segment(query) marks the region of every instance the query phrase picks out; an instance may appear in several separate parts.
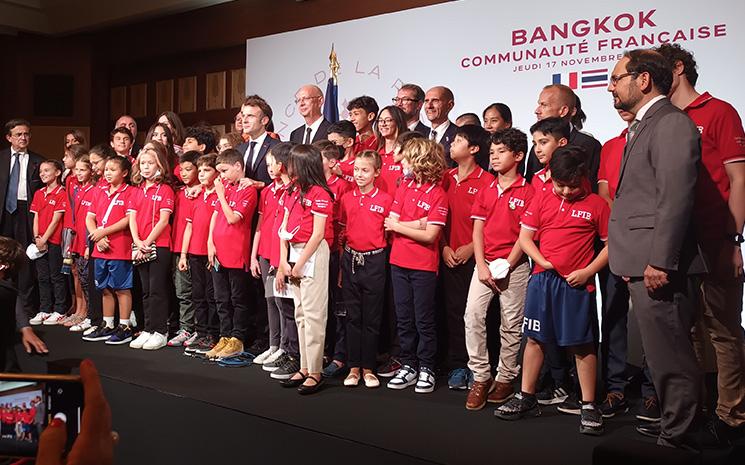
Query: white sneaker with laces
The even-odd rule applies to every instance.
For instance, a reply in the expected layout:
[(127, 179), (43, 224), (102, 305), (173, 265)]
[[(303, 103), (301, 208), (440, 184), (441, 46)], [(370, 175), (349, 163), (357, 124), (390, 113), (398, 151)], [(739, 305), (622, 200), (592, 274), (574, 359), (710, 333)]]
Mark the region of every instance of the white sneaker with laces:
[(72, 326), (68, 329), (72, 332), (77, 332), (84, 331), (90, 328), (91, 324), (90, 319), (86, 318), (80, 323)]
[(270, 347), (266, 350), (254, 358), (253, 363), (258, 364), (263, 364), (268, 357), (279, 351), (279, 349)]
[(98, 326), (91, 325), (86, 329), (83, 332), (83, 336), (86, 336), (94, 332), (98, 329)]
[(50, 315), (49, 313), (43, 312), (38, 312), (35, 316), (30, 319), (29, 322), (32, 325), (41, 325)]
[(168, 341), (165, 335), (157, 332), (154, 332), (147, 340), (143, 345), (141, 349), (148, 350), (156, 350), (165, 347)]
[(130, 322), (129, 326), (132, 328), (136, 328), (137, 327), (137, 323), (136, 316), (134, 311), (132, 311), (130, 315)]
[(65, 317), (66, 316), (56, 311), (52, 313), (41, 323), (44, 325), (56, 325), (61, 324), (62, 321)]
[(387, 387), (391, 389), (400, 390), (417, 383), (417, 379), (418, 375), (416, 370), (412, 367), (408, 365), (404, 365), (399, 369), (391, 380), (387, 383)]
[(149, 339), (153, 334), (143, 331), (142, 331), (139, 336), (130, 342), (129, 347), (136, 349), (142, 349), (144, 345)]
[(199, 336), (197, 332), (196, 331), (190, 335), (192, 336), (183, 343), (184, 347), (189, 347), (193, 344), (194, 344), (196, 340)]
[(285, 353), (283, 349), (278, 349), (275, 351), (270, 355), (264, 359), (263, 364), (271, 363), (275, 362)]
[(433, 372), (428, 368), (420, 368), (418, 379), (416, 383), (415, 390), (416, 393), (430, 393), (434, 391), (435, 383), (435, 377)]
[(167, 342), (167, 345), (171, 347), (175, 347), (182, 346), (190, 337), (191, 339), (191, 334), (187, 331), (183, 330), (179, 330), (176, 335), (172, 339)]

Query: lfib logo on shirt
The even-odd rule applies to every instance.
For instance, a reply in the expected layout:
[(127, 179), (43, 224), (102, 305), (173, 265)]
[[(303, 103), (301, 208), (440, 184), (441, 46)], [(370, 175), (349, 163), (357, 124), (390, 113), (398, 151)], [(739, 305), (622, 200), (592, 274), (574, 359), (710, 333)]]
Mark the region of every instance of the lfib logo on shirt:
[(572, 209), (571, 214), (572, 217), (579, 218), (583, 218), (587, 220), (591, 220), (593, 215), (589, 212), (577, 210)]
[(113, 203), (115, 207), (116, 206), (124, 206), (124, 200), (115, 199)]
[(376, 205), (372, 204), (374, 205), (370, 205), (370, 211), (378, 213), (384, 213), (384, 209), (382, 206)]
[(55, 199), (51, 199), (49, 202), (50, 205), (54, 206), (56, 205), (56, 201)]
[(417, 203), (417, 207), (421, 208), (426, 211), (429, 211), (431, 207), (431, 205), (421, 200), (420, 199)]
[(92, 202), (88, 200), (82, 200), (81, 202), (81, 206), (88, 208), (89, 207), (92, 205)]
[(516, 209), (517, 207), (521, 207), (521, 208), (525, 206), (525, 202), (524, 199), (512, 197), (509, 200), (509, 205), (510, 209)]
[(469, 187), (467, 193), (471, 195), (476, 195), (479, 191), (480, 190), (476, 187)]

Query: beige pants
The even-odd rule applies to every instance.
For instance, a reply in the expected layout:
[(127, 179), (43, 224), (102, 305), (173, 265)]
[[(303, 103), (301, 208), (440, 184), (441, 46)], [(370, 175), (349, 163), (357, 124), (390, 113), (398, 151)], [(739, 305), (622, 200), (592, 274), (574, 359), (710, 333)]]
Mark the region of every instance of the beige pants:
[(291, 285), (294, 296), (295, 314), (295, 319), (297, 326), (301, 369), (306, 369), (310, 373), (321, 373), (323, 366), (323, 355), (328, 306), (328, 297), (329, 261), (330, 251), (326, 241), (322, 240), (315, 253), (315, 259), (313, 277), (302, 277), (299, 285)]
[[(505, 279), (497, 282), (501, 291), (499, 295), (501, 310), (501, 318), (500, 333), (501, 345), (498, 368), (497, 380), (506, 383), (511, 382), (519, 375), (518, 355), (522, 331), (523, 315), (527, 285), (531, 269), (526, 261), (515, 268)], [(495, 293), (487, 286), (479, 281), (476, 269), (474, 271), (469, 289), (464, 318), (465, 322), (466, 345), (469, 356), (468, 366), (474, 374), (474, 380), (483, 382), (491, 379), (491, 370), (487, 345), (486, 318), (489, 305)]]

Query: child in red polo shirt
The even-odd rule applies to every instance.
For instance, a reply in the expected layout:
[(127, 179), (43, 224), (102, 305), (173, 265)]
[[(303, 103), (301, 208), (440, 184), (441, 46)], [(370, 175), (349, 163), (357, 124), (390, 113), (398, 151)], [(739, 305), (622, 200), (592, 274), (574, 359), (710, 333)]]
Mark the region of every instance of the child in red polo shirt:
[(392, 389), (403, 389), (416, 383), (415, 393), (428, 393), (434, 391), (435, 381), (434, 371), (436, 350), (435, 297), (439, 259), (439, 242), (441, 230), (446, 224), (448, 212), (447, 196), (439, 184), (446, 168), (445, 156), (442, 146), (433, 141), (425, 139), (414, 139), (404, 144), (402, 165), (405, 171), (410, 168), (412, 179), (403, 183), (397, 191), (390, 215), (385, 221), (386, 230), (394, 232), (390, 257), (392, 282), (401, 352), (402, 367), (386, 386)]
[(445, 244), (442, 249), (441, 275), (445, 311), (447, 318), (448, 355), (447, 360), (449, 370), (448, 388), (456, 390), (464, 390), (469, 388), (473, 380), (473, 374), (466, 367), (469, 358), (466, 349), (466, 337), (464, 327), (464, 316), (469, 286), (475, 265), (473, 250), (473, 223), (471, 219), (471, 209), (478, 194), (492, 183), (494, 177), (482, 169), (478, 164), (478, 160), (486, 157), (489, 145), (489, 135), (482, 127), (473, 125), (466, 125), (458, 129), (451, 145), (450, 153), (451, 159), (458, 165), (445, 173), (442, 184), (448, 199), (448, 220), (445, 229)]
[(66, 209), (67, 197), (64, 187), (60, 185), (60, 178), (63, 170), (62, 165), (58, 160), (45, 160), (39, 166), (39, 176), (46, 187), (35, 192), (29, 210), (34, 216), (33, 223), (34, 243), (39, 250), (48, 252), (36, 260), (36, 266), (39, 289), (40, 304), (39, 311), (29, 322), (33, 325), (43, 324), (47, 319), (57, 324), (59, 319), (63, 317), (67, 310), (67, 280), (61, 271), (62, 263), (61, 234), (63, 223), (63, 217)]
[(353, 148), (354, 155), (364, 150), (376, 150), (378, 143), (373, 128), (373, 123), (376, 119), (379, 109), (378, 105), (374, 98), (364, 95), (353, 99), (348, 103), (347, 108), (349, 115), (349, 120), (354, 124), (357, 134)]
[(208, 154), (200, 157), (196, 162), (198, 169), (198, 177), (202, 190), (190, 205), (190, 209), (187, 215), (178, 266), (179, 270), (189, 270), (191, 279), (192, 299), (194, 310), (195, 333), (198, 335), (197, 339), (188, 345), (185, 350), (186, 355), (204, 354), (210, 351), (216, 344), (219, 337), (219, 329), (212, 274), (208, 268), (208, 239), (211, 219), (216, 208), (219, 204), (214, 182), (218, 176), (216, 168), (216, 155)]
[(405, 131), (399, 135), (392, 155), (382, 155), (382, 163), (381, 174), (376, 180), (376, 186), (380, 188), (393, 197), (402, 180), (405, 176), (401, 164), (403, 157), (401, 148), (411, 139), (420, 138), (426, 138), (418, 132), (412, 131)]
[(299, 394), (310, 394), (319, 390), (323, 383), (321, 375), (326, 324), (328, 308), (329, 264), (329, 245), (334, 238), (325, 224), (333, 219), (333, 194), (327, 185), (323, 171), (322, 155), (317, 147), (310, 145), (299, 145), (292, 148), (288, 165), (288, 173), (294, 181), (288, 189), (284, 203), (285, 214), (279, 232), (280, 242), (280, 261), (275, 282), (277, 290), (282, 291), (286, 288), (285, 279), (289, 279), (294, 296), (296, 322), (298, 330), (300, 358), (300, 369), (282, 384), (287, 387), (298, 387)]
[(175, 291), (179, 309), (179, 328), (177, 334), (167, 342), (167, 346), (187, 346), (197, 338), (194, 328), (194, 308), (192, 298), (192, 292), (191, 274), (189, 268), (183, 269), (177, 265), (182, 257), (186, 260), (188, 249), (183, 247), (187, 218), (192, 210), (192, 205), (195, 200), (186, 195), (187, 189), (198, 184), (198, 172), (197, 161), (202, 153), (195, 151), (187, 151), (180, 156), (178, 169), (180, 178), (184, 185), (179, 188), (175, 197), (175, 209), (172, 233), (172, 244), (174, 276), (173, 276)]
[(551, 117), (540, 120), (530, 127), (530, 131), (532, 135), (534, 147), (537, 159), (544, 167), (533, 175), (531, 183), (538, 197), (546, 192), (550, 192), (552, 187), (551, 173), (549, 165), (555, 151), (559, 147), (567, 145), (571, 130), (568, 122), (562, 118), (556, 117)]
[[(527, 340), (524, 354), (521, 392), (497, 409), (494, 415), (507, 420), (515, 420), (527, 415), (541, 414), (535, 395), (536, 384), (544, 356), (544, 344), (551, 343), (567, 348), (574, 354), (582, 395), (580, 433), (598, 435), (603, 433), (603, 418), (598, 408), (594, 405), (597, 361), (596, 346), (598, 339), (595, 309), (594, 275), (608, 263), (607, 244), (595, 258), (594, 245), (596, 237), (606, 242), (610, 209), (607, 203), (588, 189), (586, 155), (582, 147), (566, 146), (556, 150), (549, 165), (553, 181), (553, 190), (544, 194), (539, 202), (532, 202), (523, 214), (519, 243), (524, 252), (536, 263), (528, 285), (523, 325)], [(533, 239), (536, 232), (541, 234), (539, 250)]]
[(235, 149), (228, 149), (219, 154), (216, 161), (220, 177), (214, 181), (215, 191), (219, 201), (212, 216), (208, 241), (208, 259), (213, 271), (213, 279), (217, 309), (220, 325), (220, 339), (213, 349), (206, 353), (208, 358), (215, 359), (237, 355), (243, 352), (246, 334), (249, 308), (249, 282), (251, 223), (258, 202), (256, 189), (252, 187), (239, 189), (238, 183), (244, 174), (244, 166), (243, 155)]
[(357, 132), (354, 125), (349, 121), (343, 120), (335, 123), (332, 123), (328, 130), (328, 140), (340, 147), (344, 149), (344, 155), (339, 161), (337, 165), (336, 174), (348, 182), (354, 182), (353, 172), (355, 159), (354, 152), (354, 144)]
[(329, 317), (327, 323), (326, 334), (331, 336), (326, 338), (325, 355), (330, 361), (324, 369), (323, 376), (332, 377), (339, 373), (344, 367), (346, 360), (345, 318), (346, 308), (338, 307), (337, 303), (342, 301), (338, 284), (340, 251), (341, 249), (339, 236), (341, 231), (340, 218), (340, 200), (353, 186), (343, 179), (333, 174), (341, 158), (344, 154), (343, 150), (328, 140), (321, 140), (313, 144), (321, 150), (325, 180), (334, 197), (333, 220), (326, 223), (326, 227), (331, 229), (333, 233), (333, 241), (329, 244), (330, 250), (329, 273)]
[[(93, 189), (93, 199), (86, 218), (86, 226), (91, 245), (91, 257), (95, 258), (94, 281), (95, 286), (102, 294), (103, 323), (93, 321), (95, 329), (82, 337), (87, 341), (107, 341), (115, 334), (131, 337), (130, 317), (132, 308), (132, 296), (131, 291), (133, 283), (132, 242), (129, 225), (129, 209), (136, 190), (128, 184), (131, 167), (128, 158), (115, 156), (105, 161), (104, 175), (108, 189)], [(120, 327), (114, 329), (115, 310), (118, 302)]]
[(264, 295), (267, 307), (267, 318), (269, 329), (269, 348), (254, 358), (256, 364), (271, 364), (280, 358), (287, 350), (287, 337), (285, 333), (288, 329), (285, 325), (282, 312), (282, 304), (292, 308), (294, 313), (294, 304), (291, 299), (275, 297), (274, 286), (274, 277), (275, 269), (269, 264), (275, 242), (279, 242), (279, 237), (272, 233), (275, 218), (280, 212), (279, 200), (289, 184), (289, 177), (286, 173), (285, 166), (293, 143), (286, 142), (277, 144), (270, 149), (266, 156), (267, 171), (273, 182), (261, 191), (258, 208), (258, 220), (254, 236), (251, 257), (251, 272), (254, 277), (262, 279), (264, 286)]
[[(534, 189), (518, 172), (518, 168), (528, 149), (526, 135), (518, 129), (511, 128), (495, 132), (491, 139), (490, 164), (499, 177), (480, 191), (472, 207), (471, 216), (473, 220), (473, 247), (476, 266), (472, 273), (465, 311), (465, 340), (468, 352), (468, 365), (473, 373), (474, 381), (466, 401), (466, 409), (479, 411), (487, 401), (498, 403), (506, 401), (514, 393), (512, 383), (519, 374), (518, 354), (520, 345), (524, 302), (530, 267), (518, 243), (521, 216), (534, 197)], [(500, 300), (500, 351), (496, 382), (492, 379), (487, 342), (486, 318), (489, 306), (496, 294)], [(490, 268), (491, 263), (502, 264), (503, 269), (496, 279)]]
[(374, 375), (379, 333), (385, 296), (386, 270), (387, 256), (386, 252), (387, 242), (384, 227), (384, 220), (388, 215), (393, 201), (392, 197), (373, 185), (383, 164), (379, 153), (369, 150), (357, 154), (355, 161), (355, 175), (356, 187), (341, 198), (341, 222), (343, 229), (344, 252), (342, 259), (342, 293), (347, 311), (346, 322), (346, 332), (348, 343), (348, 362), (350, 371), (344, 382), (344, 386), (357, 386), (362, 378), (367, 387), (374, 388), (380, 385), (378, 378)]

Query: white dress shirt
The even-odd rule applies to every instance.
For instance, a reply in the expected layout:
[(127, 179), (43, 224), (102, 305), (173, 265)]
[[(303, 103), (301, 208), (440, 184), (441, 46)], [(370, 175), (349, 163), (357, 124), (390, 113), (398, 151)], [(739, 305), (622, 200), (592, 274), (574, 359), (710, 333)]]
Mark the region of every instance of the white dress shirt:
[(310, 143), (312, 143), (317, 132), (323, 119), (323, 115), (310, 125), (305, 125), (303, 129), (302, 141), (304, 142), (305, 140), (306, 135), (307, 131), (307, 127), (311, 129), (310, 138)]
[[(261, 136), (260, 136), (255, 139), (249, 139), (247, 147), (243, 157), (244, 159), (244, 166), (248, 168), (249, 167), (252, 169), (257, 158), (262, 145), (263, 145), (264, 141), (267, 136), (267, 132), (263, 132)], [(250, 151), (250, 145), (253, 141), (256, 143), (254, 147), (253, 159), (248, 160), (248, 156)]]
[(9, 173), (12, 171), (15, 161), (14, 153), (18, 153), (19, 155), (18, 159), (20, 163), (19, 182), (17, 199), (20, 201), (28, 201), (27, 182), (27, 171), (29, 159), (28, 152), (15, 152), (11, 147), (11, 154), (10, 169)]

